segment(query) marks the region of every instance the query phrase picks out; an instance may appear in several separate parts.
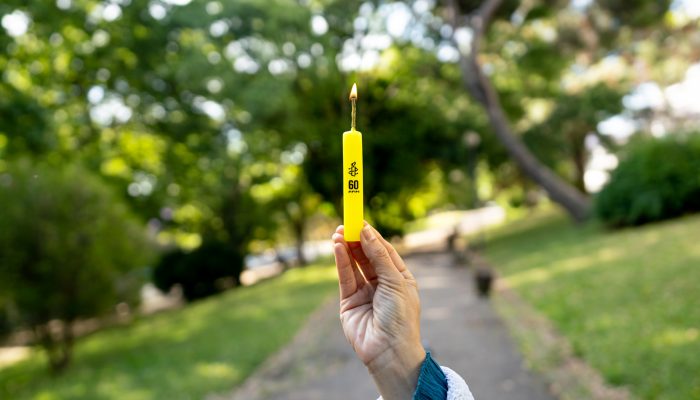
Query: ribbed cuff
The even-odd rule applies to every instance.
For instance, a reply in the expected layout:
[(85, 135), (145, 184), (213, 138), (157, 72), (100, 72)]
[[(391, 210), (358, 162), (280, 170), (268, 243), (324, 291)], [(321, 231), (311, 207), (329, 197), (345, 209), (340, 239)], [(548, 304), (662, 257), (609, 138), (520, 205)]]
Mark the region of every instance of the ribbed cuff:
[(428, 351), (427, 351), (425, 359), (421, 366), (418, 382), (413, 396), (413, 400), (445, 400), (447, 397), (448, 386), (446, 377), (439, 365), (433, 360)]

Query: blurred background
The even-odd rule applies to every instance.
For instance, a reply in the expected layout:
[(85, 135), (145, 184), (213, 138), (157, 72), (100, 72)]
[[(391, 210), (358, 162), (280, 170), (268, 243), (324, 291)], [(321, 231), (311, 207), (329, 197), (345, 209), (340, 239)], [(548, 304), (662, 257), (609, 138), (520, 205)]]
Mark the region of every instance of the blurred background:
[[(412, 261), (427, 284), (424, 324), (433, 323), (435, 350), (440, 357), (441, 321), (456, 335), (452, 350), (467, 371), (475, 362), (456, 348), (468, 342), (474, 323), (454, 323), (467, 314), (490, 318), (506, 340), (492, 349), (513, 348), (502, 369), (514, 368), (540, 384), (508, 377), (490, 383), (474, 378), (476, 397), (507, 399), (520, 384), (546, 388), (529, 398), (601, 398), (700, 399), (700, 248), (696, 243), (700, 230), (700, 158), (700, 2), (693, 0), (418, 0), (396, 1), (264, 0), (2, 0), (0, 14), (0, 399), (326, 398), (365, 398), (327, 384), (303, 395), (294, 391), (314, 386), (304, 376), (318, 374), (344, 339), (336, 343), (305, 336), (304, 327), (328, 314), (337, 326), (336, 310), (321, 305), (335, 302), (337, 287), (328, 238), (342, 219), (341, 134), (350, 127), (349, 88), (358, 82), (358, 129), (364, 133), (365, 216)], [(585, 389), (567, 387), (554, 371), (572, 359), (585, 365), (596, 378), (576, 379)], [(498, 277), (492, 304), (478, 297), (479, 285)], [(313, 341), (322, 346), (299, 357), (274, 358), (280, 349), (295, 354)], [(547, 351), (537, 332), (555, 334), (558, 351)], [(276, 378), (291, 381), (273, 395), (260, 389)], [(541, 322), (523, 329), (524, 307)], [(372, 397), (370, 377), (358, 372), (361, 383)], [(487, 395), (489, 385), (505, 392)]]

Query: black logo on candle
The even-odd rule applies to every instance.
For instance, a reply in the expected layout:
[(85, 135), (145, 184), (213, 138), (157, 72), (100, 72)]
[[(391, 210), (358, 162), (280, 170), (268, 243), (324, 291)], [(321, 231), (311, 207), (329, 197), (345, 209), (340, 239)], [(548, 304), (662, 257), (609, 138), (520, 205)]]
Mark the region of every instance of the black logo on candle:
[(348, 172), (352, 177), (355, 177), (359, 172), (358, 168), (356, 166), (356, 162), (352, 162)]

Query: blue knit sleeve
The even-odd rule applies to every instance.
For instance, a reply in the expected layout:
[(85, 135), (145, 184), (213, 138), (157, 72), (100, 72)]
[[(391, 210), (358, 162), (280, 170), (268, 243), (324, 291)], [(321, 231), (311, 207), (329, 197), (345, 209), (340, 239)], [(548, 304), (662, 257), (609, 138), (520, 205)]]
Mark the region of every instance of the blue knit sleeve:
[(422, 363), (417, 385), (413, 396), (413, 400), (445, 400), (447, 397), (448, 386), (446, 377), (439, 365), (433, 360), (428, 351), (427, 351), (425, 361)]

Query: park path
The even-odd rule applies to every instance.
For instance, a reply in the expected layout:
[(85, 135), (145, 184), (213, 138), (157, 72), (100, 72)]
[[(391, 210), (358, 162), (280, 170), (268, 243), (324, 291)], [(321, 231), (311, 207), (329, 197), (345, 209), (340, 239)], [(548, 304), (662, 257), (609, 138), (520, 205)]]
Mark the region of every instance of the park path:
[[(422, 304), (421, 328), (424, 341), (440, 364), (451, 367), (465, 378), (477, 400), (553, 400), (541, 379), (523, 368), (521, 359), (505, 327), (493, 310), (488, 300), (478, 298), (473, 290), (471, 270), (453, 265), (451, 256), (443, 252), (426, 252), (407, 255), (406, 262), (418, 280)], [(377, 392), (363, 365), (356, 359), (341, 330), (338, 315), (338, 301), (334, 298), (315, 312), (290, 344), (270, 359), (240, 387), (232, 393), (208, 397), (209, 399), (250, 400), (305, 400), (376, 399)]]

